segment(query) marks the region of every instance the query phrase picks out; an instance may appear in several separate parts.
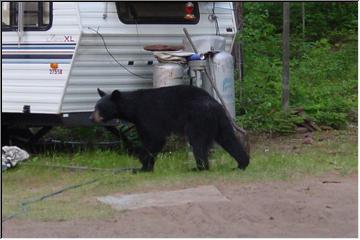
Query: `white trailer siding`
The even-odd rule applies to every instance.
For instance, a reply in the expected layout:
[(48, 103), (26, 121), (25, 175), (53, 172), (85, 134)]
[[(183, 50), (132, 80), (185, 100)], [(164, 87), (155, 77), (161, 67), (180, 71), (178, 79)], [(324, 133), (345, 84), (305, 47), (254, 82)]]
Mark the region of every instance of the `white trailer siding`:
[[(106, 91), (111, 91), (115, 89), (125, 90), (129, 90), (152, 87), (152, 77), (153, 65), (148, 65), (148, 61), (152, 61), (156, 65), (156, 60), (151, 53), (143, 49), (145, 45), (154, 44), (181, 44), (184, 36), (183, 27), (186, 27), (191, 35), (211, 35), (216, 33), (215, 23), (209, 21), (208, 17), (212, 10), (213, 3), (199, 2), (200, 18), (199, 23), (194, 25), (170, 24), (125, 24), (120, 21), (117, 13), (115, 3), (109, 1), (108, 5), (107, 18), (102, 18), (105, 7), (105, 3), (95, 3), (81, 2), (79, 6), (83, 35), (82, 35), (66, 89), (61, 109), (63, 113), (92, 111), (95, 103), (99, 98), (96, 89), (99, 87)], [(230, 50), (236, 30), (231, 3), (216, 3), (215, 13), (218, 17), (220, 34), (226, 37), (226, 49)], [(132, 75), (118, 64), (110, 57), (105, 48), (101, 37), (89, 28), (97, 30), (103, 35), (107, 46), (112, 55), (123, 65), (133, 73), (143, 76), (145, 79)], [(134, 65), (128, 65), (129, 61), (133, 61)], [(233, 29), (228, 33), (227, 28)]]
[[(170, 24), (124, 24), (119, 19), (114, 2), (108, 2), (107, 18), (103, 18), (106, 2), (53, 2), (53, 19), (51, 28), (46, 31), (24, 31), (20, 45), (18, 45), (18, 32), (2, 31), (2, 113), (22, 113), (24, 105), (30, 105), (32, 113), (44, 113), (51, 114), (92, 111), (95, 103), (99, 98), (95, 89), (99, 87), (110, 92), (114, 89), (129, 90), (152, 87), (152, 77), (153, 65), (149, 65), (148, 60), (157, 63), (151, 52), (143, 50), (145, 45), (154, 44), (181, 44), (184, 34), (182, 28), (186, 27), (191, 35), (212, 35), (216, 33), (215, 22), (209, 21), (209, 15), (212, 11), (213, 3), (199, 2), (200, 22), (194, 25)], [(220, 2), (216, 4), (215, 12), (218, 18), (220, 34), (226, 37), (226, 49), (230, 50), (236, 29), (231, 3)], [(89, 28), (98, 30), (104, 37), (109, 50), (117, 60), (129, 70), (145, 78), (140, 78), (133, 75), (120, 66), (109, 56), (99, 35)], [(50, 74), (50, 63), (57, 63), (63, 74)], [(133, 61), (134, 65), (128, 65), (129, 61)], [(43, 58), (38, 56), (48, 55)]]
[[(53, 20), (52, 27), (47, 31), (24, 31), (20, 45), (18, 45), (18, 37), (17, 32), (11, 31), (2, 31), (2, 112), (22, 112), (24, 105), (31, 105), (31, 113), (59, 113), (61, 101), (67, 78), (71, 68), (71, 56), (74, 54), (76, 41), (80, 32), (80, 26), (75, 4), (70, 2), (53, 2)], [(62, 69), (62, 74), (50, 74), (49, 70), (51, 62), (58, 63), (59, 69)], [(72, 36), (73, 42), (65, 42), (65, 36)]]

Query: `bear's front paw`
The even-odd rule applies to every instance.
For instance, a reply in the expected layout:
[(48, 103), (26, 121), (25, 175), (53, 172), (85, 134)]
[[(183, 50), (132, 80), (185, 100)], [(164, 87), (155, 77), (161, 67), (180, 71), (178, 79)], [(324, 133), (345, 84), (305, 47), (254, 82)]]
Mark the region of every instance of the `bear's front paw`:
[(143, 171), (142, 170), (141, 168), (133, 168), (132, 170), (132, 174), (137, 174)]
[(247, 165), (243, 166), (244, 165), (240, 165), (236, 168), (233, 169), (236, 170), (240, 170), (244, 171), (246, 169)]

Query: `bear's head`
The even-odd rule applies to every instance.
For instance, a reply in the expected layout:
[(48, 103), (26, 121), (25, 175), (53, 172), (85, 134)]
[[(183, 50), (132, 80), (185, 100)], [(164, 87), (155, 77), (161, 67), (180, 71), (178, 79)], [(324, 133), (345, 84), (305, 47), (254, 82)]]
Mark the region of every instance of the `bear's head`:
[(94, 122), (99, 123), (103, 123), (114, 119), (118, 117), (118, 111), (116, 103), (116, 100), (119, 99), (121, 93), (117, 90), (114, 90), (111, 94), (107, 94), (103, 91), (98, 88), (97, 90), (99, 95), (101, 99), (97, 101), (94, 112), (90, 115), (89, 119)]

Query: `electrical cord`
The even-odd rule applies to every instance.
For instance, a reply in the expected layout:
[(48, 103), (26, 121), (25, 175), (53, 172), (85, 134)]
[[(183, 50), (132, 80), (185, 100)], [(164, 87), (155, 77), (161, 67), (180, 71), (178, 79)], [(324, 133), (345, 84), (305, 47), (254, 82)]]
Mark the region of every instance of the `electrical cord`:
[(137, 77), (144, 79), (149, 79), (145, 77), (137, 74), (133, 72), (128, 69), (116, 59), (113, 55), (109, 50), (106, 43), (104, 38), (102, 34), (97, 31), (99, 30), (96, 30), (90, 27), (87, 28), (93, 31), (99, 35), (102, 40), (104, 46), (109, 56), (111, 56), (114, 61), (120, 66), (123, 68), (129, 73)]

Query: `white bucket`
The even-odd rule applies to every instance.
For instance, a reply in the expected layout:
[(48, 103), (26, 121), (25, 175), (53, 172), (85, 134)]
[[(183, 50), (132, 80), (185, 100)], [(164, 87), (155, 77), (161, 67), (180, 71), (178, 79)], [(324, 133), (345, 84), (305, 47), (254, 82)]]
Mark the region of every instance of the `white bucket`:
[(184, 75), (184, 68), (181, 64), (171, 63), (159, 63), (154, 66), (153, 79), (153, 87), (155, 88), (171, 86), (180, 85), (185, 84)]

